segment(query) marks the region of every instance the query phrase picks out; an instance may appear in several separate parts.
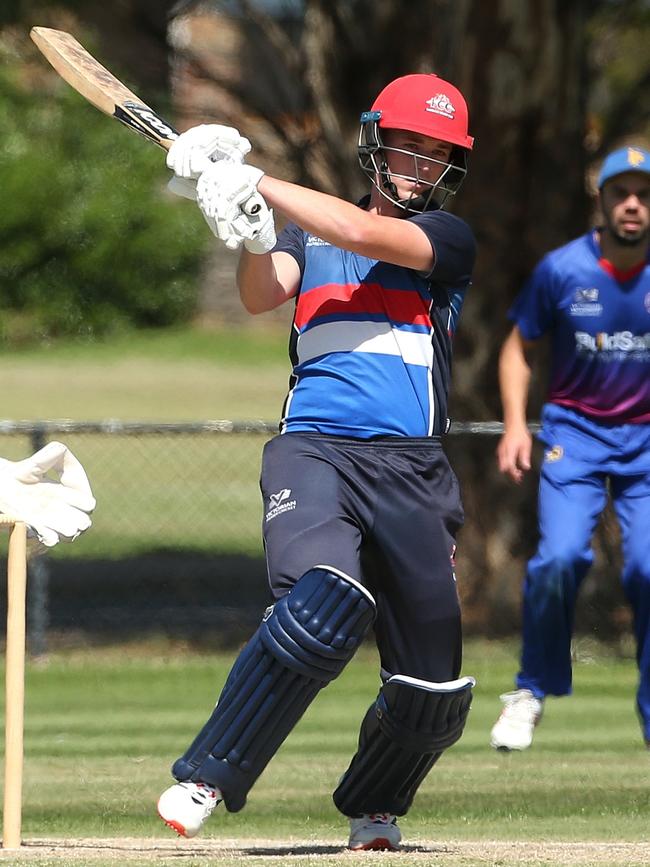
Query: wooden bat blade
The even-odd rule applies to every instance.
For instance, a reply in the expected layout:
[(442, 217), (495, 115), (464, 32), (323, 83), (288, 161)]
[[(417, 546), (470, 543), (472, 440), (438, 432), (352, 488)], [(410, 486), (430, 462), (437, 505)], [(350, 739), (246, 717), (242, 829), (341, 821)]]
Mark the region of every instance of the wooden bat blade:
[(30, 30), (30, 36), (41, 52), (64, 80), (98, 109), (115, 118), (164, 149), (168, 149), (178, 136), (177, 131), (139, 98), (102, 65), (69, 33), (48, 28), (36, 26)]

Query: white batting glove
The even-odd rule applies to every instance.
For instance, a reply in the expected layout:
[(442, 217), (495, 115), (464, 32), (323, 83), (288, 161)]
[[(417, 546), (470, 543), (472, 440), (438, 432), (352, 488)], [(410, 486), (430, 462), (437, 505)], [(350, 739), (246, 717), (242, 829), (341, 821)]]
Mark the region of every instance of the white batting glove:
[(168, 181), (167, 186), (168, 190), (173, 194), (196, 202), (196, 187), (197, 183), (196, 179), (188, 178), (182, 178), (175, 175)]
[(264, 172), (258, 168), (244, 164), (237, 165), (223, 161), (209, 167), (200, 177), (197, 183), (197, 203), (213, 233), (224, 242), (229, 249), (238, 249), (243, 243), (250, 252), (261, 254), (269, 251), (276, 243), (273, 213), (257, 190), (257, 185)]
[(172, 144), (167, 155), (166, 164), (178, 177), (196, 179), (211, 163), (226, 159), (241, 164), (251, 149), (250, 141), (241, 135), (235, 128), (216, 124), (204, 124), (193, 127), (180, 135)]
[[(92, 525), (89, 515), (96, 505), (87, 476), (81, 464), (64, 444), (54, 441), (23, 461), (12, 461), (0, 458), (0, 512), (24, 522), (41, 543), (49, 547), (53, 546), (62, 539), (72, 541)], [(48, 477), (51, 472), (56, 478)]]
[(258, 196), (261, 203), (260, 210), (253, 214), (248, 215), (248, 220), (254, 233), (252, 238), (244, 240), (244, 246), (246, 250), (254, 254), (263, 254), (268, 252), (273, 249), (277, 241), (273, 212), (267, 205), (262, 196)]

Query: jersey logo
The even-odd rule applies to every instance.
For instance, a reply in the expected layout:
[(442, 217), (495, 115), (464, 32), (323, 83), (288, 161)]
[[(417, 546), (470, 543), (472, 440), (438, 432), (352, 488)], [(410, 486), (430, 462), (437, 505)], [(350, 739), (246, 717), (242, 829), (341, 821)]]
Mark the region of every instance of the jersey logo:
[(446, 95), (442, 93), (440, 93), (424, 102), (428, 106), (425, 110), (448, 118), (453, 119), (455, 114), (455, 108)]
[(575, 290), (574, 298), (576, 302), (594, 302), (598, 300), (599, 294), (598, 288), (594, 287), (585, 288), (583, 287), (579, 287)]
[(602, 314), (603, 310), (603, 305), (598, 303), (599, 291), (597, 287), (577, 287), (574, 293), (574, 299), (570, 307), (569, 312), (570, 316), (598, 316)]
[(316, 236), (312, 235), (308, 235), (305, 244), (306, 247), (318, 246), (319, 247), (331, 246), (330, 243)]
[(650, 331), (640, 335), (636, 335), (629, 331), (616, 332), (612, 334), (605, 332), (598, 332), (594, 335), (581, 331), (575, 331), (576, 348), (579, 353), (600, 354), (608, 355), (608, 361), (618, 357), (620, 361), (632, 353), (635, 360), (650, 361)]

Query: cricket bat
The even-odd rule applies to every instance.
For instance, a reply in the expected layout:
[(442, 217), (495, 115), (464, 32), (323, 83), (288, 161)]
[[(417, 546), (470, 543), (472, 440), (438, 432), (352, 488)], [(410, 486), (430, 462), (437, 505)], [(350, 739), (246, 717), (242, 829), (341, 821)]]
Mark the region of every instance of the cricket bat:
[[(69, 33), (45, 27), (36, 26), (31, 28), (30, 36), (41, 52), (57, 72), (65, 81), (99, 110), (115, 118), (128, 127), (167, 151), (179, 135), (178, 131), (139, 98), (102, 65)], [(241, 207), (250, 216), (260, 212), (263, 202), (258, 193), (254, 193)], [(193, 199), (194, 195), (176, 190), (179, 194)]]
[(99, 110), (114, 118), (167, 151), (179, 133), (103, 66), (69, 33), (44, 27), (34, 26), (30, 32), (30, 36), (41, 52), (61, 77)]

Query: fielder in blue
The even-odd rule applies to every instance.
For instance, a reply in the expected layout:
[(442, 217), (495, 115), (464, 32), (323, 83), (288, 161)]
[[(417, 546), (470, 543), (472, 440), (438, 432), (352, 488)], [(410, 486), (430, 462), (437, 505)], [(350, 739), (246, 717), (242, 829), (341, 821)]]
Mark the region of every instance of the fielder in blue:
[[(454, 86), (432, 74), (407, 75), (388, 84), (361, 118), (357, 155), (371, 190), (357, 205), (271, 176), (242, 161), (251, 146), (235, 129), (208, 125), (186, 131), (172, 146), (168, 159), (177, 191), (194, 196), (211, 229), (229, 248), (244, 247), (238, 270), (239, 293), (248, 312), (259, 313), (291, 300), (295, 303), (290, 345), (292, 371), (278, 436), (266, 445), (262, 462), (263, 534), (272, 604), (258, 629), (235, 662), (212, 715), (171, 770), (177, 781), (162, 794), (157, 805), (161, 819), (183, 836), (194, 836), (219, 802), (229, 811), (241, 810), (254, 783), (318, 692), (341, 672), (369, 631), (373, 629), (380, 657), (381, 689), (361, 722), (357, 752), (332, 794), (337, 809), (350, 820), (349, 849), (395, 849), (402, 838), (396, 818), (407, 813), (419, 786), (444, 750), (460, 738), (470, 706), (473, 678), (461, 677), (461, 620), (454, 568), (455, 536), (464, 518), (456, 480), (441, 446), (446, 429), (452, 340), (473, 267), (476, 243), (467, 224), (441, 208), (463, 181), (471, 143), (465, 99)], [(276, 242), (272, 207), (289, 221)]]
[(637, 706), (646, 746), (650, 747), (650, 270), (648, 255), (650, 224), (650, 152), (640, 147), (625, 147), (608, 154), (597, 178), (603, 225), (543, 257), (509, 313), (514, 326), (502, 349), (499, 368), (505, 430), (497, 451), (499, 469), (518, 482), (530, 467), (531, 437), (525, 420), (530, 372), (529, 356), (536, 341), (546, 334), (550, 338), (552, 363), (540, 437), (545, 449), (540, 478), (538, 513), (540, 542), (528, 565), (523, 594), (523, 647), (515, 691), (503, 695), (504, 708), (491, 733), (491, 746), (507, 751), (529, 748), (547, 695), (563, 696), (571, 693), (572, 675), (570, 648), (576, 596), (593, 559), (591, 540), (609, 491), (621, 530), (624, 561), (622, 583), (633, 612), (639, 674)]

